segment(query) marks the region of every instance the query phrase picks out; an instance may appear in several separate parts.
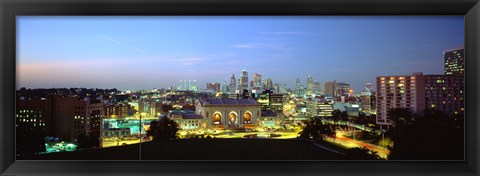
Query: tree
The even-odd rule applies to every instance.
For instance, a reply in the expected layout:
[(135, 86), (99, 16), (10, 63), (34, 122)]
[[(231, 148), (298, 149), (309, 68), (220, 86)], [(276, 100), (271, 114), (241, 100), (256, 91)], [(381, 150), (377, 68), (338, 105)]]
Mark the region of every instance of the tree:
[(364, 148), (360, 148), (356, 147), (357, 148), (352, 148), (347, 150), (346, 152), (347, 158), (345, 159), (354, 160), (384, 160), (379, 156), (377, 151), (369, 150), (370, 149), (363, 147)]
[(155, 120), (151, 122), (150, 127), (150, 128), (147, 132), (147, 136), (151, 136), (153, 137), (153, 141), (157, 141), (164, 140), (174, 139), (178, 138), (177, 131), (178, 133), (178, 127), (177, 123), (170, 119), (166, 117), (163, 117), (158, 121)]
[[(464, 146), (463, 135), (463, 124), (454, 124), (455, 116), (450, 116), (440, 111), (428, 109), (424, 111), (424, 116), (422, 117), (415, 118), (415, 121), (410, 121), (399, 118), (394, 118), (395, 122), (397, 125), (389, 130), (385, 135), (393, 140), (393, 147), (390, 147), (390, 153), (388, 158), (394, 160), (426, 160), (459, 160), (463, 159)], [(396, 111), (397, 115), (404, 113), (400, 111)], [(406, 117), (404, 116), (396, 116), (399, 117)]]
[(394, 121), (396, 126), (402, 126), (411, 125), (414, 120), (413, 121), (413, 116), (409, 108), (395, 108), (387, 111), (387, 113), (390, 118), (390, 119)]
[(308, 139), (323, 139), (324, 136), (334, 137), (335, 135), (335, 131), (333, 126), (331, 125), (327, 125), (322, 123), (320, 119), (315, 118), (315, 119), (304, 122), (306, 124), (303, 129), (299, 134), (300, 134), (299, 138)]
[(342, 111), (340, 114), (340, 119), (343, 121), (348, 121), (348, 117), (349, 117), (347, 112), (346, 111)]
[(337, 109), (335, 109), (334, 111), (333, 109), (332, 115), (332, 119), (336, 121), (337, 121), (341, 119), (341, 111)]

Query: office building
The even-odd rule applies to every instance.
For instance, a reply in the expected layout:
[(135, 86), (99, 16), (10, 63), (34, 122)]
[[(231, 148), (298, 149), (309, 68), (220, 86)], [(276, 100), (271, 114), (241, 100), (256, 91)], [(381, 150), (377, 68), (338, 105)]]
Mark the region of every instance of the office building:
[(457, 49), (449, 50), (444, 52), (444, 61), (445, 66), (444, 73), (446, 75), (464, 75), (464, 67), (465, 69), (464, 62), (465, 64), (464, 55), (464, 50), (462, 47), (461, 49)]
[(237, 90), (236, 85), (236, 79), (233, 73), (232, 76), (230, 79), (230, 83), (229, 90), (230, 92), (228, 93), (233, 94), (237, 93), (236, 90)]
[(332, 116), (333, 108), (333, 103), (330, 101), (329, 101), (323, 97), (314, 97), (316, 98), (307, 99), (306, 104), (306, 116), (309, 117), (318, 117), (316, 116), (324, 117), (328, 117)]
[(376, 115), (377, 119), (376, 120), (377, 124), (381, 125), (381, 127), (394, 125), (393, 121), (390, 118), (388, 112), (390, 109), (399, 108), (404, 108), (409, 109), (411, 113), (422, 115), (425, 108), (425, 76), (421, 73), (415, 73), (412, 75), (396, 76), (378, 76), (376, 79), (377, 84), (376, 87), (376, 108), (377, 106)]
[(464, 76), (462, 75), (453, 74), (451, 75), (425, 75), (425, 96), (426, 108), (434, 110), (438, 110), (443, 112), (451, 116), (464, 113)]
[(207, 83), (206, 88), (207, 90), (211, 90), (216, 92), (220, 92), (220, 83)]
[(249, 88), (248, 73), (246, 70), (242, 70), (240, 80), (240, 86), (241, 84), (240, 90), (246, 89), (248, 90)]
[(328, 82), (324, 83), (324, 96), (329, 97), (336, 97), (337, 95), (337, 91), (338, 85), (336, 81), (332, 81), (334, 82)]

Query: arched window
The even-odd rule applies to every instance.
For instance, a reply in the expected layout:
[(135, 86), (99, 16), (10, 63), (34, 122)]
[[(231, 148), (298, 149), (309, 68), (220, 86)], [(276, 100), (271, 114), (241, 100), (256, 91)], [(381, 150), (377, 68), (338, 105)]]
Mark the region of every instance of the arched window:
[(213, 123), (214, 125), (218, 125), (221, 124), (221, 120), (222, 116), (220, 113), (217, 112), (213, 114)]
[(244, 123), (251, 123), (252, 116), (251, 112), (248, 111), (244, 113)]
[(230, 112), (228, 116), (228, 120), (229, 124), (235, 124), (235, 123), (237, 119), (237, 114), (233, 112)]

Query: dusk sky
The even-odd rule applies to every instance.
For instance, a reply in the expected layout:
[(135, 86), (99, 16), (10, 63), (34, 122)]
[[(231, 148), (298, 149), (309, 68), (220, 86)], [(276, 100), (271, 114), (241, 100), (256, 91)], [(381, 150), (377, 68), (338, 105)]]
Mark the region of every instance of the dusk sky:
[(200, 89), (205, 88), (206, 82), (228, 83), (233, 73), (238, 80), (241, 70), (248, 70), (250, 82), (255, 72), (261, 74), (263, 79), (270, 78), (276, 83), (286, 84), (290, 88), (294, 88), (295, 78), (300, 78), (302, 84), (306, 85), (306, 80), (309, 75), (322, 84), (333, 80), (350, 83), (355, 92), (361, 91), (366, 83), (375, 83), (376, 76), (387, 75), (409, 75), (416, 71), (426, 74), (443, 74), (443, 51), (464, 46), (464, 16), (361, 16), (257, 17), (253, 16), (243, 17), (224, 16), (220, 17), (159, 16), (143, 17), (105, 17), (19, 16), (17, 20), (17, 88), (61, 88), (65, 87), (106, 88), (116, 88), (122, 90), (130, 90), (175, 87), (179, 84), (179, 80), (196, 80)]

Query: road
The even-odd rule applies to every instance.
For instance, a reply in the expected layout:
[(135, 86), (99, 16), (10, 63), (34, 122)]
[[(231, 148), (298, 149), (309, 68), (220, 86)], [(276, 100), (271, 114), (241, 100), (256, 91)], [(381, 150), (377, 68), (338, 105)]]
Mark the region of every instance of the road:
[(337, 134), (335, 138), (326, 138), (327, 141), (339, 144), (344, 146), (348, 148), (360, 147), (360, 148), (364, 147), (374, 151), (377, 151), (379, 156), (383, 158), (387, 158), (388, 154), (389, 154), (389, 150), (379, 146), (371, 144), (356, 140), (343, 136), (344, 135), (340, 132), (339, 134), (337, 131)]

